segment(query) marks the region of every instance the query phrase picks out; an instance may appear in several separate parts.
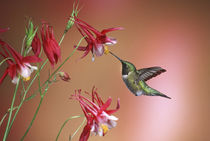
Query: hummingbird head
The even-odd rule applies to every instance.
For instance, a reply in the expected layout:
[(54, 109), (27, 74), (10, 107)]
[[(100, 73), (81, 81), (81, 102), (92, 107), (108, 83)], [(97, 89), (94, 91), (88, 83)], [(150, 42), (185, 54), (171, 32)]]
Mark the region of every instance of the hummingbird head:
[(128, 75), (128, 73), (136, 70), (135, 66), (131, 63), (127, 61), (125, 61), (121, 59), (110, 51), (110, 55), (111, 54), (116, 58), (122, 63), (122, 75)]
[(128, 75), (128, 73), (136, 70), (135, 66), (131, 63), (129, 62), (121, 60), (123, 61), (121, 61), (122, 65), (122, 75)]

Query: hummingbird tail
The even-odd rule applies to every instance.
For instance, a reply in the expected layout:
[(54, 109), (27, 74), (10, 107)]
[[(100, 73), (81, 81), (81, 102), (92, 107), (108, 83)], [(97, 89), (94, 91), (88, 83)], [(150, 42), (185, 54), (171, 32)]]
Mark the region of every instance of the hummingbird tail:
[(153, 95), (155, 96), (159, 96), (164, 97), (170, 99), (172, 98), (167, 96), (167, 95), (160, 93), (154, 93)]

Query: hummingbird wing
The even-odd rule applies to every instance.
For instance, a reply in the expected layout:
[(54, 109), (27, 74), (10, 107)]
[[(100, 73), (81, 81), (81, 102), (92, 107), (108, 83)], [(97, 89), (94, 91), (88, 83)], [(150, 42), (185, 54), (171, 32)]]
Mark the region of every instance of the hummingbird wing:
[(137, 70), (137, 72), (139, 76), (138, 77), (138, 81), (141, 80), (147, 81), (148, 80), (166, 71), (166, 70), (160, 67), (151, 67), (149, 68), (145, 68)]

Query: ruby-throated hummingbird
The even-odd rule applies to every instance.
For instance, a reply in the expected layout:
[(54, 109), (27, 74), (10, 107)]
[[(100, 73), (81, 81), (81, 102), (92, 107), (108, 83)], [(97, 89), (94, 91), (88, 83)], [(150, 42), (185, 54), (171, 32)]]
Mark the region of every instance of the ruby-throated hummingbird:
[(167, 70), (160, 68), (162, 67), (155, 67), (145, 68), (137, 70), (136, 71), (136, 67), (131, 63), (127, 61), (125, 61), (121, 59), (117, 56), (111, 52), (109, 51), (110, 55), (111, 54), (119, 60), (122, 64), (122, 78), (126, 85), (129, 90), (136, 96), (144, 95), (151, 96), (160, 96), (171, 99), (171, 98), (152, 88), (145, 83), (145, 81), (146, 81), (166, 71)]

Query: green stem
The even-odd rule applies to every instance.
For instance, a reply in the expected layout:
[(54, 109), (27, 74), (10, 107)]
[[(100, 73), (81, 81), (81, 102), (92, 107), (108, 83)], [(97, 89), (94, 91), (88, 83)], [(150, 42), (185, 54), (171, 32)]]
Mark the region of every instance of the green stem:
[(22, 100), (22, 96), (24, 92), (25, 94), (25, 86), (23, 80), (21, 78), (20, 82), (21, 80), (22, 87), (23, 89), (20, 94), (20, 103)]
[[(20, 103), (16, 112), (13, 118), (9, 129), (11, 128), (16, 117), (25, 99), (26, 95), (33, 83), (35, 79), (36, 79), (40, 72), (44, 67), (48, 61), (48, 58), (42, 65), (41, 67), (37, 72), (33, 79), (30, 83), (25, 91), (23, 98), (21, 101), (21, 103)], [(64, 36), (63, 34), (62, 38), (63, 40)], [(45, 85), (47, 82), (46, 80)]]
[(26, 37), (25, 35), (22, 43), (21, 51), (21, 55), (23, 55), (23, 53), (25, 42)]
[[(42, 94), (40, 81), (40, 71), (38, 71), (38, 80), (39, 92), (41, 96)], [(38, 67), (39, 69), (39, 64)]]
[(14, 62), (14, 59), (9, 57), (4, 59), (0, 62), (0, 67), (5, 61), (9, 60), (13, 60)]
[[(10, 110), (9, 108), (7, 113), (6, 111), (6, 113), (2, 118), (0, 122), (0, 126), (1, 126), (3, 122)], [(17, 109), (18, 107), (17, 106), (13, 108), (13, 111)]]
[(1, 126), (8, 113), (6, 113), (2, 118), (0, 122), (0, 126)]
[[(44, 85), (48, 84), (49, 80), (54, 76), (54, 74), (58, 73), (57, 72), (65, 63), (74, 53), (77, 49), (82, 41), (85, 37), (81, 38), (77, 46), (72, 52), (64, 61), (58, 68), (54, 71), (44, 83), (42, 86), (46, 86)], [(41, 95), (41, 99), (39, 103), (39, 105), (30, 124), (25, 133), (21, 139), (21, 141), (24, 140), (25, 137), (33, 124), (34, 121), (40, 108), (42, 101), (46, 93), (47, 89), (46, 89), (43, 95)], [(61, 39), (61, 41), (62, 41), (65, 35), (65, 33), (64, 33)], [(61, 43), (62, 42), (59, 42), (59, 46)], [(47, 63), (48, 60), (44, 61)]]
[(62, 130), (66, 124), (69, 120), (81, 117), (82, 116), (73, 116), (69, 118), (63, 123), (63, 124), (60, 129), (56, 138), (56, 141), (57, 141), (59, 137)]
[(22, 135), (21, 141), (23, 141), (25, 137), (29, 131), (32, 126), (37, 115), (41, 105), (44, 98), (44, 96), (48, 89), (48, 85), (46, 89), (45, 87), (45, 90), (43, 94), (42, 96), (41, 94), (41, 98), (38, 106), (32, 120), (30, 123), (30, 124), (27, 129), (23, 136)]
[(25, 99), (27, 93), (35, 80), (39, 73), (39, 71), (41, 71), (47, 62), (45, 61), (43, 65), (41, 67), (37, 72), (36, 74), (30, 83), (25, 91), (24, 95), (18, 107), (18, 108), (15, 113), (11, 122), (9, 130), (11, 128), (16, 117)]
[(9, 129), (10, 122), (12, 115), (13, 109), (12, 111), (14, 104), (17, 92), (19, 85), (20, 77), (19, 75), (18, 79), (15, 90), (12, 101), (10, 109), (11, 109), (9, 113), (8, 121), (7, 124), (5, 132), (3, 139), (3, 141), (6, 141), (7, 137), (9, 133), (10, 127)]
[(70, 136), (70, 141), (72, 140), (72, 139), (76, 134), (83, 125), (85, 123), (86, 119), (85, 117), (83, 121), (81, 124), (76, 130), (73, 134), (74, 135)]
[(39, 110), (42, 103), (44, 97), (42, 96), (40, 100), (40, 102), (37, 108), (33, 118), (30, 124), (25, 133), (21, 139), (21, 141), (23, 141), (25, 137), (29, 131), (34, 121)]
[[(43, 88), (49, 81), (58, 71), (65, 63), (67, 60), (68, 62), (68, 60), (74, 53), (77, 49), (81, 43), (82, 41), (85, 37), (84, 37), (82, 38), (81, 38), (76, 47), (72, 52), (64, 61), (50, 76), (49, 77), (42, 85), (41, 88)], [(30, 98), (25, 100), (27, 101), (35, 97), (37, 92), (39, 91), (37, 91), (30, 97), (28, 97)], [(47, 61), (46, 59), (45, 63)]]
[(63, 35), (60, 40), (59, 44), (60, 46), (66, 34), (66, 32), (64, 32)]
[(57, 72), (69, 59), (75, 52), (79, 46), (82, 41), (85, 37), (84, 37), (82, 38), (81, 38), (77, 46), (72, 52), (62, 63), (49, 77), (47, 81), (45, 83), (49, 81)]

